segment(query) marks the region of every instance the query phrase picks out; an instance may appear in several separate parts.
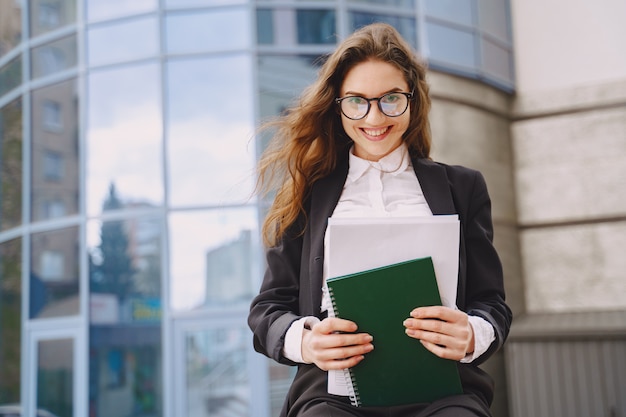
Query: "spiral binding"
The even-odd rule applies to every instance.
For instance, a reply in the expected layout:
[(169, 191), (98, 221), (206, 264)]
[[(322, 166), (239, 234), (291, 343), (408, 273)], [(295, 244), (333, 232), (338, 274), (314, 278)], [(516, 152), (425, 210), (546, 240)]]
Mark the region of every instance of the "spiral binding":
[[(356, 381), (350, 369), (342, 369), (348, 390), (349, 398), (353, 406), (357, 407), (361, 405), (361, 401)], [(323, 290), (327, 291), (329, 298), (331, 302), (331, 308), (328, 309), (328, 313), (329, 317), (336, 317), (337, 312), (337, 308), (333, 292), (331, 288), (324, 285)]]
[(357, 407), (361, 405), (361, 401), (359, 391), (353, 374), (350, 369), (344, 369), (344, 375), (346, 379), (346, 383), (348, 387), (349, 395), (350, 400), (353, 406)]

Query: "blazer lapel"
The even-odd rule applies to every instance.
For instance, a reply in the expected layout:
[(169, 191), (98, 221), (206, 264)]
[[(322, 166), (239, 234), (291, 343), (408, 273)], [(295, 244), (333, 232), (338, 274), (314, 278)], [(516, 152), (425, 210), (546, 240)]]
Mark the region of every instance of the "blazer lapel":
[(308, 225), (309, 229), (309, 234), (304, 238), (310, 246), (309, 271), (309, 280), (311, 287), (311, 302), (313, 306), (319, 306), (321, 302), (321, 290), (323, 283), (324, 240), (328, 219), (332, 214), (340, 198), (348, 173), (348, 157), (340, 158), (336, 169), (328, 176), (321, 179), (313, 185), (311, 192), (311, 206)]
[(447, 176), (446, 169), (442, 166), (430, 160), (420, 158), (412, 160), (413, 166), (426, 200), (432, 212), (437, 215), (450, 214), (457, 214), (452, 195), (449, 181)]

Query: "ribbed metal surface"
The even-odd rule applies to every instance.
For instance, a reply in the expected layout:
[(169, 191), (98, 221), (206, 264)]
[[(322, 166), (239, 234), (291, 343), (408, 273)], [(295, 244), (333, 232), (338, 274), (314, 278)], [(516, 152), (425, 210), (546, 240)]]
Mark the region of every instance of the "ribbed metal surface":
[(565, 320), (559, 324), (558, 317), (552, 317), (547, 321), (537, 317), (525, 319), (512, 335), (505, 348), (510, 399), (510, 417), (626, 417), (626, 322), (612, 322), (612, 331), (602, 334), (596, 330), (608, 323), (597, 322), (596, 327), (574, 325), (592, 322), (589, 317), (581, 321), (575, 321), (571, 314), (560, 317)]

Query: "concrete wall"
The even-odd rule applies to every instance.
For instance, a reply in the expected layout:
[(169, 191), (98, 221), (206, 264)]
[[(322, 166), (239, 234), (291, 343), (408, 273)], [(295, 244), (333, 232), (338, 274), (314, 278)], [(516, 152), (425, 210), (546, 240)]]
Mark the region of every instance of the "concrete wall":
[(580, 0), (514, 0), (512, 4), (513, 29), (518, 91), (512, 109), (511, 133), (514, 162), (516, 195), (526, 307), (527, 313), (626, 309), (626, 186), (626, 26), (622, 23), (626, 16), (626, 3), (622, 0), (602, 0), (591, 2)]
[[(492, 210), (494, 225), (494, 242), (503, 263), (507, 301), (516, 315), (523, 311), (524, 304), (515, 196), (510, 128), (511, 96), (481, 83), (436, 72), (430, 72), (428, 80), (431, 86), (431, 95), (433, 102), (431, 117), (431, 126), (433, 133), (433, 159), (450, 164), (459, 164), (481, 171), (485, 177), (492, 201)], [(508, 405), (507, 388), (503, 352), (502, 350), (482, 366), (495, 380), (496, 388), (492, 411), (494, 416), (502, 417), (508, 415)]]

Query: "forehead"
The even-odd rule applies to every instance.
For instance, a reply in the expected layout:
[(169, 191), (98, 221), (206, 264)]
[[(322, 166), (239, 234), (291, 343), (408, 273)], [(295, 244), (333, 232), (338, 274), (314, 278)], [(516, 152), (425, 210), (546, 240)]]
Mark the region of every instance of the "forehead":
[(398, 67), (386, 62), (375, 60), (370, 60), (357, 64), (348, 71), (341, 86), (341, 93), (342, 95), (348, 92), (362, 94), (368, 96), (377, 95), (394, 90), (398, 90), (406, 91), (408, 86), (403, 73)]

